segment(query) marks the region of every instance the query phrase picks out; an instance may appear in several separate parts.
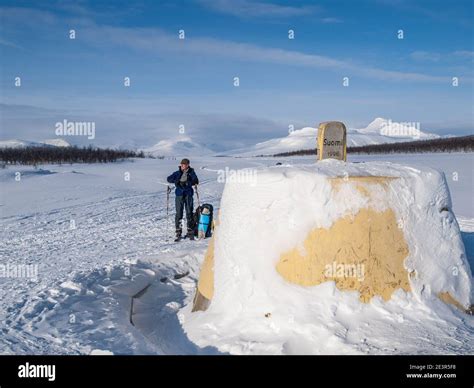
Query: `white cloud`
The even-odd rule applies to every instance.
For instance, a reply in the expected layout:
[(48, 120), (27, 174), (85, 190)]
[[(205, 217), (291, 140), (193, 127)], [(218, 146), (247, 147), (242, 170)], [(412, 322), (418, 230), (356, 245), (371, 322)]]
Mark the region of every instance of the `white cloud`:
[(18, 25), (18, 23), (32, 27), (34, 27), (43, 24), (51, 25), (57, 22), (57, 17), (53, 14), (47, 11), (37, 9), (21, 7), (0, 7), (0, 19), (3, 25)]
[(411, 58), (417, 61), (425, 61), (438, 62), (441, 58), (441, 54), (433, 52), (421, 51), (415, 51), (410, 54)]
[(94, 44), (106, 45), (113, 44), (122, 47), (126, 46), (132, 49), (146, 50), (151, 52), (188, 54), (218, 58), (228, 58), (253, 62), (259, 62), (328, 69), (332, 71), (337, 70), (341, 73), (341, 77), (355, 75), (375, 79), (397, 81), (442, 82), (448, 82), (450, 77), (436, 76), (418, 73), (395, 71), (366, 66), (362, 63), (349, 62), (323, 55), (305, 53), (298, 51), (267, 47), (253, 44), (243, 43), (210, 38), (196, 38), (188, 35), (185, 40), (179, 40), (176, 36), (155, 28), (144, 28), (134, 29), (108, 26), (102, 27), (97, 27), (84, 31), (84, 37)]
[(466, 58), (472, 60), (470, 61), (474, 61), (474, 51), (464, 50), (458, 50), (453, 53), (453, 55), (463, 58)]
[[(107, 48), (113, 45), (121, 48), (126, 47), (133, 50), (144, 50), (155, 53), (165, 54), (174, 53), (175, 55), (188, 54), (201, 57), (214, 58), (227, 58), (253, 62), (259, 62), (325, 69), (332, 71), (337, 70), (342, 76), (360, 76), (373, 79), (396, 81), (440, 82), (449, 82), (451, 76), (438, 76), (412, 72), (397, 71), (368, 66), (360, 62), (346, 61), (319, 54), (310, 54), (299, 51), (267, 47), (255, 44), (243, 43), (210, 38), (198, 38), (188, 34), (185, 40), (179, 40), (177, 34), (171, 34), (157, 28), (131, 28), (106, 26), (100, 26), (84, 17), (80, 22), (84, 25), (80, 36), (91, 44)], [(58, 25), (61, 21), (54, 14), (43, 11), (36, 12), (26, 8), (7, 8), (0, 11), (8, 13), (11, 21), (23, 24), (39, 15), (45, 23)], [(472, 79), (465, 78), (465, 82), (472, 82)]]
[(14, 48), (21, 49), (22, 49), (22, 47), (12, 42), (7, 40), (0, 37), (0, 45), (1, 45)]
[(434, 62), (445, 61), (454, 58), (463, 59), (474, 60), (474, 51), (464, 50), (457, 50), (457, 51), (441, 54), (436, 52), (420, 51), (416, 51), (412, 52), (409, 56), (414, 60), (422, 62)]
[[(50, 109), (37, 106), (26, 105), (4, 104), (0, 103), (0, 111), (2, 115), (4, 128), (1, 133), (0, 140), (19, 139), (38, 141), (55, 137), (55, 123), (66, 119), (72, 121), (91, 121), (95, 123), (96, 129), (96, 137), (93, 145), (133, 148), (148, 147), (162, 140), (178, 136), (179, 125), (185, 125), (187, 135), (201, 143), (216, 151), (221, 151), (248, 146), (272, 137), (285, 135), (287, 124), (280, 121), (254, 116), (250, 114), (190, 113), (159, 112), (149, 109), (145, 112), (135, 113), (118, 111), (113, 112), (78, 109)], [(88, 145), (89, 141), (84, 138), (71, 137), (67, 139), (70, 143), (80, 145)]]
[(215, 11), (240, 17), (291, 17), (296, 16), (309, 15), (319, 10), (319, 8), (315, 6), (299, 6), (281, 5), (267, 2), (250, 0), (198, 0), (199, 3), (214, 11)]
[(343, 21), (341, 19), (333, 17), (325, 17), (321, 19), (320, 18), (321, 22), (329, 24), (332, 23), (342, 23)]

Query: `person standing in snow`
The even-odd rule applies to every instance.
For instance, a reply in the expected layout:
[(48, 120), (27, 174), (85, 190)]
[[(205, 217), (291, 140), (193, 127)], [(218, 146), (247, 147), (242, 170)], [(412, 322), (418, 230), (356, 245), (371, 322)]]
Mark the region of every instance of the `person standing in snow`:
[(181, 162), (178, 170), (172, 174), (167, 178), (168, 183), (173, 183), (176, 187), (175, 191), (176, 199), (175, 197), (176, 213), (175, 219), (176, 237), (175, 241), (179, 241), (182, 237), (182, 228), (181, 224), (183, 217), (183, 207), (186, 211), (187, 227), (187, 236), (192, 240), (194, 240), (193, 200), (194, 193), (193, 186), (198, 184), (199, 182), (198, 178), (193, 168), (191, 168), (189, 159), (184, 158)]

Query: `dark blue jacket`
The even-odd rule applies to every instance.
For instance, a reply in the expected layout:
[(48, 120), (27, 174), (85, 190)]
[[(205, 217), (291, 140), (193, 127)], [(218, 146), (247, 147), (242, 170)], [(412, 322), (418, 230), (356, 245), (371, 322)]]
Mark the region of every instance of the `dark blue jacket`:
[(167, 182), (175, 184), (176, 188), (175, 192), (176, 196), (180, 196), (187, 195), (192, 196), (194, 193), (192, 186), (198, 184), (199, 182), (198, 178), (193, 168), (189, 167), (187, 181), (181, 184), (180, 180), (182, 175), (181, 167), (178, 168), (180, 169), (169, 176), (168, 175)]

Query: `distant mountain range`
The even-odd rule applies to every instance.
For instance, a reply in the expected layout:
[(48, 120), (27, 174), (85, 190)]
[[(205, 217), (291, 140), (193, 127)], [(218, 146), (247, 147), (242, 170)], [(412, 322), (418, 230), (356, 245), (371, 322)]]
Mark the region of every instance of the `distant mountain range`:
[(46, 146), (55, 147), (69, 147), (71, 146), (66, 140), (59, 138), (54, 139), (49, 139), (39, 142), (23, 140), (15, 139), (10, 140), (0, 141), (0, 148), (15, 148), (36, 147), (42, 147)]
[[(438, 134), (433, 134), (420, 131), (416, 124), (393, 122), (383, 118), (376, 118), (366, 128), (358, 129), (348, 128), (347, 133), (347, 145), (350, 147), (377, 144), (433, 139), (440, 138)], [(318, 128), (306, 127), (301, 129), (293, 131), (284, 137), (272, 139), (264, 142), (259, 143), (252, 147), (230, 151), (224, 153), (229, 155), (244, 156), (271, 155), (287, 152), (315, 148), (316, 144)]]
[[(285, 136), (268, 140), (249, 147), (236, 149), (218, 153), (212, 150), (205, 145), (196, 141), (187, 135), (179, 135), (173, 138), (161, 140), (153, 146), (141, 149), (146, 155), (155, 156), (171, 156), (178, 157), (223, 154), (237, 156), (250, 156), (271, 155), (315, 148), (318, 129), (310, 126), (294, 131)], [(421, 131), (416, 124), (394, 122), (383, 118), (376, 118), (367, 127), (359, 129), (353, 128), (347, 128), (347, 145), (350, 147), (420, 140), (436, 139), (442, 137), (438, 135)], [(60, 138), (41, 141), (12, 140), (0, 141), (0, 148), (15, 148), (33, 146), (71, 147), (66, 140)]]
[(179, 157), (192, 156), (200, 156), (213, 154), (216, 153), (205, 146), (194, 141), (191, 137), (185, 135), (181, 135), (174, 138), (159, 141), (158, 143), (151, 147), (143, 149), (143, 151), (146, 155), (155, 156), (175, 156)]

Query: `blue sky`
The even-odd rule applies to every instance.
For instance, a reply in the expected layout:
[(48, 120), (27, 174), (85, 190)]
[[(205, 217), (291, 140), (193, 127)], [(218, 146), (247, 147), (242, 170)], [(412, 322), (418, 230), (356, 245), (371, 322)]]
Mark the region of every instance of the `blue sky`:
[[(54, 137), (55, 122), (64, 120), (96, 122), (96, 139), (92, 142), (98, 145), (147, 146), (178, 134), (179, 125), (184, 125), (189, 136), (220, 150), (240, 147), (287, 134), (288, 126), (316, 126), (320, 121), (341, 120), (351, 127), (364, 127), (377, 116), (397, 121), (420, 122), (423, 131), (464, 135), (473, 133), (473, 2), (469, 0), (442, 1), (374, 0), (345, 1), (207, 0), (168, 1), (2, 1), (0, 38), (1, 62), (1, 139), (15, 138), (37, 140)], [(131, 77), (131, 87), (123, 87), (123, 78)], [(185, 30), (186, 38), (179, 41), (177, 32)], [(459, 86), (452, 87), (452, 77), (459, 77)], [(69, 39), (70, 29), (76, 30), (76, 40)], [(23, 82), (20, 88), (13, 82), (18, 75)], [(288, 29), (294, 30), (295, 40), (288, 39)], [(349, 87), (343, 87), (343, 77), (349, 77)], [(240, 77), (240, 87), (234, 87), (233, 79)], [(396, 38), (401, 28), (405, 39)], [(79, 144), (88, 140), (67, 139)]]

